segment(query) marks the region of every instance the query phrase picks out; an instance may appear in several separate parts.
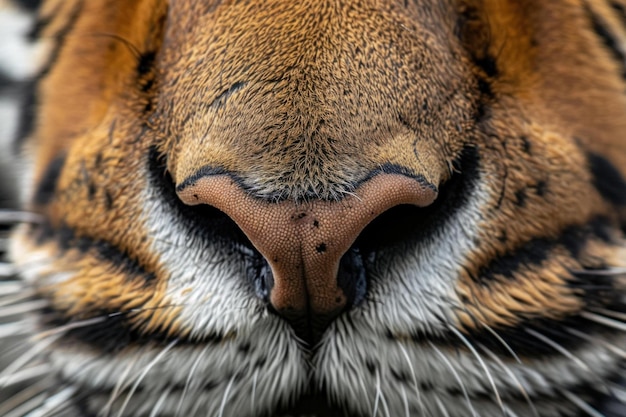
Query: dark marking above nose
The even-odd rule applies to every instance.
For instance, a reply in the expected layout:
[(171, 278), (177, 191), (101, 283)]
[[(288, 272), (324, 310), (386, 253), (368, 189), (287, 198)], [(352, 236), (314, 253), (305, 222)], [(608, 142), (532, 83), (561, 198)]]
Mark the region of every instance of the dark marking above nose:
[(219, 108), (225, 105), (229, 97), (238, 91), (244, 88), (248, 83), (241, 81), (235, 83), (230, 87), (222, 92), (211, 102), (210, 107), (215, 108)]

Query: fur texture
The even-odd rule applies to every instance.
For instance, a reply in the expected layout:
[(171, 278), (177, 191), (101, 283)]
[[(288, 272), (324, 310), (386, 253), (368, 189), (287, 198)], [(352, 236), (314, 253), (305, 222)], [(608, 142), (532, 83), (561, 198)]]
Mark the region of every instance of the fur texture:
[[(10, 256), (20, 283), (7, 281), (0, 313), (23, 320), (12, 328), (30, 334), (32, 348), (0, 375), (0, 384), (9, 387), (35, 377), (32, 415), (103, 416), (439, 416), (623, 416), (626, 327), (626, 94), (626, 3), (620, 0), (357, 0), (300, 0), (199, 1), (185, 0), (45, 0), (33, 35), (48, 53), (33, 83), (32, 118), (27, 118), (16, 141), (25, 171), (18, 187), (25, 212), (12, 237)], [(312, 342), (275, 311), (263, 279), (278, 261), (269, 259), (239, 219), (207, 205), (188, 206), (181, 189), (204, 178), (225, 178), (257, 207), (315, 210), (320, 206), (351, 208), (378, 175), (415, 179), (437, 197), (423, 207), (398, 205), (378, 214), (353, 240), (348, 250), (365, 277), (362, 297), (327, 324)], [(3, 406), (15, 415), (23, 401)], [(342, 268), (332, 278), (342, 280)]]

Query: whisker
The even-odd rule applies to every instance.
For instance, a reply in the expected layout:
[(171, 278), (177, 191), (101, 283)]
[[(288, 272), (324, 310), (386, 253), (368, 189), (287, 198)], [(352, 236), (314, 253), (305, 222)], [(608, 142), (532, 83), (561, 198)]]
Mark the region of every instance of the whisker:
[(185, 385), (179, 401), (177, 407), (175, 414), (175, 417), (179, 416), (185, 398), (187, 394), (190, 387), (191, 381), (200, 362), (204, 357), (210, 345), (206, 345), (200, 352), (192, 365), (185, 383)]
[(71, 330), (79, 328), (86, 327), (91, 325), (100, 323), (105, 321), (107, 319), (104, 317), (95, 317), (97, 318), (92, 318), (70, 323), (57, 327), (40, 332), (34, 335), (32, 339), (36, 340), (49, 337), (61, 333), (65, 333)]
[(511, 355), (516, 361), (518, 364), (522, 364), (522, 362), (518, 356), (506, 341), (492, 328), (482, 321), (480, 321), (480, 324), (492, 334), (501, 344)]
[(377, 370), (376, 377), (376, 394), (372, 416), (373, 417), (378, 417), (378, 410), (380, 399), (382, 395), (382, 394), (380, 386), (380, 376), (378, 371)]
[(509, 417), (519, 417), (519, 415), (514, 412), (508, 407), (506, 407), (506, 415)]
[(31, 399), (12, 410), (8, 413), (3, 416), (5, 417), (24, 417), (28, 413), (41, 405), (45, 400), (48, 395), (44, 392)]
[(391, 417), (390, 414), (387, 402), (381, 388), (380, 373), (379, 369), (377, 372), (378, 390), (380, 393), (380, 400), (382, 405), (385, 412), (386, 417)]
[(14, 305), (13, 305), (0, 309), (0, 319), (2, 319), (35, 311), (40, 310), (48, 306), (48, 302), (45, 300), (36, 300)]
[(33, 320), (23, 320), (4, 324), (0, 324), (0, 340), (5, 339), (11, 337), (29, 334), (32, 330), (34, 322)]
[[(41, 381), (31, 385), (18, 392), (7, 399), (0, 403), (0, 416), (6, 416), (10, 412), (17, 409), (21, 405), (25, 403), (29, 400), (47, 391), (49, 387), (49, 382)], [(23, 416), (19, 415), (17, 416), (21, 417)]]
[(569, 391), (561, 391), (562, 395), (583, 411), (590, 417), (607, 417), (601, 413), (597, 410), (592, 407), (582, 399), (580, 397)]
[(251, 397), (251, 410), (253, 413), (256, 409), (256, 393), (257, 385), (258, 373), (258, 369), (255, 369), (253, 376), (252, 399)]
[(23, 383), (27, 381), (42, 377), (48, 375), (52, 372), (52, 367), (49, 365), (44, 363), (30, 367), (14, 373), (4, 379), (3, 383), (3, 387), (6, 388)]
[(38, 342), (18, 358), (10, 365), (3, 370), (0, 374), (0, 387), (6, 387), (12, 376), (12, 374), (35, 358), (60, 338), (56, 334), (55, 337), (50, 337), (49, 339), (45, 339)]
[(474, 409), (467, 390), (464, 383), (448, 358), (436, 346), (433, 342), (429, 341), (428, 342), (431, 347), (444, 363), (451, 371), (454, 377), (459, 385), (461, 389), (469, 409), (471, 412), (473, 417), (478, 417), (476, 410)]
[(229, 397), (230, 391), (235, 380), (236, 374), (230, 379), (230, 380), (225, 390), (220, 407), (218, 417), (223, 417), (224, 411)]
[(569, 327), (565, 327), (566, 331), (576, 336), (593, 344), (601, 344), (614, 353), (618, 355), (623, 359), (626, 359), (626, 350), (623, 349), (605, 340), (597, 338), (594, 338), (584, 333)]
[(46, 417), (51, 415), (58, 410), (63, 406), (67, 404), (68, 400), (70, 400), (77, 390), (75, 387), (68, 387), (46, 399), (43, 405), (36, 410), (30, 412), (26, 417)]
[(22, 281), (16, 280), (7, 280), (5, 281), (0, 281), (0, 296), (4, 296), (16, 293), (23, 291), (25, 287)]
[(621, 275), (626, 274), (626, 268), (622, 267), (613, 267), (615, 268), (596, 270), (571, 270), (570, 272), (575, 275), (587, 275), (606, 276)]
[(129, 403), (131, 398), (134, 394), (141, 383), (147, 374), (178, 342), (178, 338), (169, 344), (147, 365), (141, 373), (135, 382), (127, 396), (117, 416), (118, 417), (122, 417), (125, 410)]
[(439, 409), (444, 417), (450, 417), (448, 412), (447, 412), (446, 408), (442, 402), (441, 401), (440, 397), (437, 395), (435, 395), (434, 399)]
[(492, 376), (488, 368), (483, 360), (477, 351), (474, 347), (465, 336), (453, 326), (447, 326), (470, 350), (474, 356), (479, 362), (485, 373), (493, 390), (496, 397), (498, 403), (501, 409), (503, 416), (505, 415), (504, 405), (503, 404), (496, 386)]
[(17, 274), (17, 270), (14, 265), (7, 263), (2, 262), (1, 264), (0, 262), (0, 276), (7, 276), (5, 277), (14, 276)]
[(112, 391), (106, 404), (98, 414), (98, 416), (102, 416), (109, 417), (114, 401), (118, 398), (119, 393), (128, 386), (125, 382), (132, 369), (135, 365), (139, 359), (141, 355), (139, 354), (134, 356), (133, 360), (131, 362), (126, 368), (121, 375)]
[(617, 383), (610, 383), (610, 387), (613, 394), (617, 400), (621, 402), (626, 404), (626, 389), (624, 386), (616, 384)]
[(159, 399), (156, 403), (149, 417), (156, 417), (161, 409), (167, 397), (170, 393), (172, 389), (172, 387), (171, 387), (161, 394)]
[(412, 376), (413, 382), (416, 392), (418, 402), (420, 406), (421, 411), (425, 416), (425, 409), (421, 394), (417, 380), (416, 374), (414, 368), (410, 359), (408, 353), (402, 344), (398, 342), (398, 345), (404, 356)]
[(594, 311), (600, 314), (605, 314), (603, 315), (608, 316), (626, 323), (626, 313), (623, 313), (605, 309), (601, 309), (597, 308), (599, 309), (594, 309)]
[(483, 349), (490, 357), (493, 361), (497, 363), (510, 378), (514, 381), (525, 400), (531, 409), (534, 416), (536, 417), (540, 417), (528, 393), (521, 382), (514, 373), (498, 356), (485, 346), (480, 345), (481, 349)]
[(18, 292), (17, 295), (4, 297), (0, 300), (0, 308), (2, 308), (16, 303), (30, 299), (35, 295), (35, 292), (30, 290), (23, 290), (25, 291)]
[(9, 225), (7, 224), (28, 223), (42, 223), (44, 218), (40, 215), (35, 213), (23, 211), (0, 209), (0, 224)]
[(554, 349), (575, 363), (582, 369), (586, 370), (591, 375), (595, 376), (599, 383), (602, 383), (606, 389), (606, 385), (601, 381), (604, 379), (599, 376), (586, 364), (579, 358), (573, 354), (568, 350), (558, 343), (549, 338), (542, 334), (532, 329), (526, 328), (526, 332)]
[(405, 386), (401, 386), (402, 390), (402, 395), (404, 407), (405, 415), (406, 417), (410, 417), (409, 405), (406, 391), (404, 387)]

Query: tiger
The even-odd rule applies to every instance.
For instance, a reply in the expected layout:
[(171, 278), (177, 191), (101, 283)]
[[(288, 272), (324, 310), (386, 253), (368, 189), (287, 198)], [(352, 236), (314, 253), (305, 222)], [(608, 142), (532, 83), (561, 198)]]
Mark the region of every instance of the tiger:
[[(3, 224), (12, 226), (0, 290), (0, 358), (6, 363), (0, 374), (2, 416), (129, 417), (468, 417), (624, 417), (626, 407), (626, 0), (43, 0), (25, 37), (41, 53), (28, 55), (38, 70), (22, 82), (23, 111), (12, 142), (6, 148), (20, 209), (0, 212)], [(3, 2), (3, 6), (28, 11), (37, 2)]]

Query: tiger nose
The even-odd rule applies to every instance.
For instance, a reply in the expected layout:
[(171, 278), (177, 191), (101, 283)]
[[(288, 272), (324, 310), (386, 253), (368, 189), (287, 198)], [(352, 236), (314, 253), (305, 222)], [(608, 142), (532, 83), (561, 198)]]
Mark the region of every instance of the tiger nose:
[(179, 198), (187, 205), (208, 204), (224, 212), (239, 226), (270, 266), (273, 284), (268, 297), (272, 308), (299, 329), (306, 320), (312, 327), (324, 327), (331, 319), (344, 310), (363, 292), (364, 276), (360, 257), (351, 247), (363, 229), (377, 216), (392, 207), (402, 204), (411, 204), (422, 207), (431, 204), (437, 196), (436, 187), (418, 179), (400, 174), (379, 173), (361, 184), (354, 193), (339, 201), (314, 200), (303, 203), (288, 201), (272, 202), (251, 196), (228, 175), (208, 175), (184, 181), (176, 187)]

